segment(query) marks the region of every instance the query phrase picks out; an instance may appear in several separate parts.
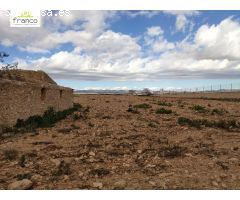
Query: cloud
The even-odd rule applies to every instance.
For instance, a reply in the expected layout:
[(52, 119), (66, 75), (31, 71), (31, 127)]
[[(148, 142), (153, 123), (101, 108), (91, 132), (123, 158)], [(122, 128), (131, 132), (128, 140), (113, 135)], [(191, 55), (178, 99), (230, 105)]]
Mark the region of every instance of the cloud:
[(149, 53), (151, 53), (162, 52), (170, 50), (175, 48), (175, 47), (174, 43), (168, 42), (164, 37), (164, 32), (160, 26), (153, 26), (148, 28), (145, 34), (144, 39), (146, 46), (150, 47), (151, 51), (153, 51)]
[(26, 51), (32, 53), (49, 53), (51, 49), (56, 48), (63, 44), (68, 43), (72, 43), (73, 45), (86, 47), (88, 45), (108, 27), (108, 18), (113, 19), (116, 12), (114, 11), (71, 11), (70, 16), (47, 17), (49, 16), (42, 17), (43, 25), (41, 28), (15, 28), (9, 27), (9, 17), (1, 14), (0, 20), (1, 32), (0, 43), (5, 46), (11, 46), (15, 45), (22, 51)]
[(223, 59), (236, 60), (240, 59), (240, 23), (237, 21), (235, 21), (231, 18), (227, 18), (217, 25), (204, 25), (200, 27), (196, 33), (195, 38), (195, 42), (199, 49), (198, 51), (199, 57), (213, 59)]
[(143, 10), (141, 11), (124, 11), (122, 12), (132, 18), (139, 17), (139, 16), (144, 17), (151, 18), (157, 15), (163, 11), (151, 11)]
[(152, 26), (154, 27), (149, 27), (147, 30), (147, 35), (152, 36), (158, 36), (163, 34), (163, 31), (161, 27), (159, 26)]
[[(111, 13), (96, 11), (97, 13), (93, 12), (74, 15), (71, 19), (54, 19), (57, 24), (55, 28), (51, 30), (43, 27), (39, 29), (10, 29), (4, 20), (0, 19), (0, 25), (3, 26), (0, 38), (1, 43), (6, 46), (15, 45), (21, 50), (35, 52), (47, 52), (50, 54), (44, 54), (37, 58), (25, 60), (20, 59), (16, 59), (21, 67), (27, 69), (37, 69), (46, 71), (56, 78), (64, 78), (84, 80), (116, 80), (120, 81), (133, 80), (158, 80), (164, 78), (222, 78), (220, 77), (237, 78), (240, 74), (240, 23), (232, 18), (228, 18), (222, 21), (218, 24), (212, 25), (205, 24), (198, 28), (191, 38), (187, 37), (180, 41), (171, 41), (164, 35), (166, 34), (160, 26), (149, 26), (141, 36), (136, 38), (130, 35), (112, 31), (108, 25), (110, 16), (116, 16), (116, 13)], [(188, 17), (197, 15), (196, 11), (171, 11), (176, 17), (183, 16), (187, 19), (187, 22), (179, 22), (179, 30), (183, 30), (186, 25), (190, 23)], [(73, 50), (68, 50), (60, 48), (60, 46), (69, 42), (73, 46)], [(49, 20), (45, 22), (49, 25), (54, 22)], [(101, 18), (95, 22), (94, 18)]]
[(201, 13), (198, 11), (189, 11), (179, 10), (177, 11), (162, 11), (166, 14), (172, 15), (176, 17), (175, 26), (176, 31), (179, 32), (179, 31), (181, 32), (185, 32), (187, 28), (192, 28), (193, 23), (192, 21), (188, 19), (190, 17), (199, 15)]

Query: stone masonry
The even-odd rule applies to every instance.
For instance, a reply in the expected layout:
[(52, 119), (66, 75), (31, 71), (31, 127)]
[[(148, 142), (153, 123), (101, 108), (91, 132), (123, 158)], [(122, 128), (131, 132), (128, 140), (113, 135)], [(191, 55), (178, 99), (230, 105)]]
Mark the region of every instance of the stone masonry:
[(36, 115), (42, 115), (49, 107), (53, 107), (55, 111), (59, 111), (67, 109), (73, 106), (73, 90), (69, 88), (58, 86), (47, 74), (42, 71), (18, 70), (1, 70), (0, 73), (0, 127), (6, 127), (15, 125), (18, 119), (26, 119), (31, 116)]

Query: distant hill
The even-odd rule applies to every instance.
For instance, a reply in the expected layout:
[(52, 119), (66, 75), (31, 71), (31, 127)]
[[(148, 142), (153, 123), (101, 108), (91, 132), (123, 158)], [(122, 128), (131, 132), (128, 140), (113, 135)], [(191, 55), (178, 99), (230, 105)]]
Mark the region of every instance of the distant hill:
[(77, 94), (127, 94), (128, 92), (128, 90), (75, 90), (74, 93)]

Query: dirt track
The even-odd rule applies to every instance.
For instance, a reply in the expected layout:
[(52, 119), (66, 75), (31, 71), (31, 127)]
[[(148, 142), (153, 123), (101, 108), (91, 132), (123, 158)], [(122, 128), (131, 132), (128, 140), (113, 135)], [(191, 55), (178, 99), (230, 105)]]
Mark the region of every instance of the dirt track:
[[(234, 119), (238, 125), (240, 121), (240, 112), (239, 108), (240, 102), (227, 101), (223, 100), (195, 99), (180, 97), (157, 97), (114, 95), (80, 95), (75, 98), (75, 102), (80, 103), (84, 108), (89, 107), (89, 111), (78, 117), (70, 116), (66, 119), (59, 122), (52, 128), (40, 129), (36, 132), (2, 138), (0, 142), (0, 189), (7, 189), (12, 182), (23, 179), (28, 179), (32, 181), (31, 189), (240, 189), (240, 160), (239, 156), (240, 150), (240, 128), (236, 127), (222, 128), (202, 126), (198, 128), (187, 125), (179, 125), (178, 118), (183, 117), (190, 119), (206, 119), (210, 121)], [(169, 114), (157, 114), (156, 109), (163, 108), (173, 111)], [(16, 150), (14, 158), (7, 158), (6, 150)], [(134, 108), (134, 105), (147, 103), (151, 108)], [(191, 109), (192, 105), (199, 105), (204, 107), (204, 111)], [(173, 104), (170, 106), (159, 106), (159, 101)], [(223, 111), (222, 113), (213, 113), (214, 108)], [(240, 93), (235, 93), (233, 98), (240, 98)], [(216, 94), (213, 98), (219, 98)]]

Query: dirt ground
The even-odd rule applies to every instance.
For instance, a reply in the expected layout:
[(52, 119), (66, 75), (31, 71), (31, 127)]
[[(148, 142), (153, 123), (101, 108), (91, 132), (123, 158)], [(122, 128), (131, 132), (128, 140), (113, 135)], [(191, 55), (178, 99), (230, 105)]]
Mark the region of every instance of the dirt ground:
[[(199, 97), (183, 96), (141, 96), (119, 95), (79, 95), (75, 97), (74, 101), (81, 104), (87, 111), (83, 114), (76, 113), (57, 123), (54, 127), (37, 129), (36, 132), (5, 136), (0, 139), (0, 189), (9, 189), (9, 185), (15, 182), (27, 179), (31, 182), (29, 189), (240, 189), (240, 127), (240, 101), (232, 99), (226, 100), (224, 98), (240, 98), (240, 93), (235, 93), (234, 96), (227, 94), (215, 95), (209, 99)], [(226, 128), (201, 126), (200, 128), (177, 123), (180, 116), (190, 119), (206, 119), (210, 121), (227, 120), (235, 120), (238, 127), (231, 127)], [(168, 114), (155, 113), (160, 107), (173, 112)], [(148, 104), (147, 108), (134, 108), (139, 104)], [(192, 109), (194, 105), (203, 106), (204, 110)], [(222, 111), (214, 113), (214, 108)], [(163, 105), (158, 102), (164, 102), (168, 105)]]

